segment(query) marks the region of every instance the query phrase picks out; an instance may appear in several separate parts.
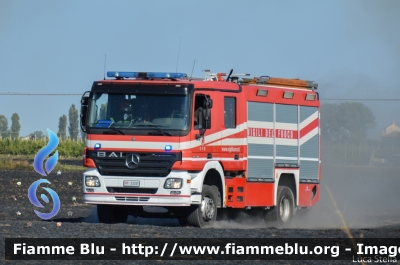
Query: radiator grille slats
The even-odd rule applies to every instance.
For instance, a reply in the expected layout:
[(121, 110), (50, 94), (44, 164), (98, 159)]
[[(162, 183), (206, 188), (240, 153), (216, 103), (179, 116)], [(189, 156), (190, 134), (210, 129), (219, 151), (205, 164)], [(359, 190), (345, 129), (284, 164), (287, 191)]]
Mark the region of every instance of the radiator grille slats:
[[(144, 176), (165, 177), (170, 173), (172, 165), (177, 161), (181, 161), (181, 153), (163, 152), (153, 153), (155, 152), (140, 152), (136, 153), (132, 152), (118, 152), (106, 151), (108, 152), (88, 151), (88, 157), (93, 159), (97, 168), (102, 175), (129, 176)], [(135, 154), (140, 158), (140, 162), (137, 168), (131, 169), (126, 166), (125, 159), (130, 154)]]
[(117, 196), (114, 198), (118, 201), (122, 201), (133, 202), (131, 201), (138, 202), (146, 202), (151, 198), (147, 197), (127, 197), (121, 196)]

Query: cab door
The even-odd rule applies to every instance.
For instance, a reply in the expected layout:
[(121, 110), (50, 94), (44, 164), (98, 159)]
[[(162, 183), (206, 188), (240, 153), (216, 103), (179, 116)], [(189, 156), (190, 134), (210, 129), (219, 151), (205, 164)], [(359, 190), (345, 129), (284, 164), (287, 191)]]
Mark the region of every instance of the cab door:
[(194, 96), (193, 100), (192, 121), (192, 127), (190, 133), (192, 157), (192, 165), (197, 170), (202, 170), (208, 161), (220, 160), (218, 156), (220, 147), (220, 140), (221, 132), (219, 128), (219, 116), (217, 115), (218, 107), (216, 106), (218, 101), (217, 99), (218, 93), (214, 92), (206, 93), (197, 92)]
[(228, 171), (240, 171), (244, 169), (243, 160), (243, 156), (245, 145), (244, 138), (245, 140), (245, 133), (243, 130), (243, 126), (238, 123), (237, 102), (238, 100), (236, 94), (226, 94), (221, 97), (221, 111), (224, 115), (221, 115), (220, 132), (221, 130), (220, 153), (221, 161), (225, 170)]

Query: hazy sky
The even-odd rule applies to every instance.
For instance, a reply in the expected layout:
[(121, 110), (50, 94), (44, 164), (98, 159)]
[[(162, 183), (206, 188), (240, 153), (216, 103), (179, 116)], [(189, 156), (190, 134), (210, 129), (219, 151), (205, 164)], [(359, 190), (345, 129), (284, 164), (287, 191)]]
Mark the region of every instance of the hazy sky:
[[(129, 71), (176, 71), (179, 42), (181, 38), (178, 71), (190, 74), (196, 58), (193, 76), (203, 77), (202, 69), (209, 69), (213, 72), (228, 72), (232, 67), (236, 73), (249, 73), (253, 76), (266, 75), (280, 77), (297, 77), (318, 82), (322, 103), (341, 103), (337, 101), (322, 101), (331, 98), (400, 98), (400, 1), (388, 0), (280, 1), (185, 1), (98, 1), (35, 1), (1, 0), (0, 8), (0, 92), (39, 93), (72, 93), (81, 94), (91, 88), (92, 82), (103, 78), (104, 55), (107, 55), (106, 70)], [(57, 133), (59, 117), (67, 113), (72, 103), (80, 109), (80, 96), (12, 96), (0, 95), (0, 113), (8, 118), (10, 127), (12, 113), (19, 113), (22, 137), (36, 130), (46, 132), (47, 127)], [(393, 120), (400, 126), (400, 101), (361, 101), (373, 110), (379, 124), (370, 136), (376, 137)]]

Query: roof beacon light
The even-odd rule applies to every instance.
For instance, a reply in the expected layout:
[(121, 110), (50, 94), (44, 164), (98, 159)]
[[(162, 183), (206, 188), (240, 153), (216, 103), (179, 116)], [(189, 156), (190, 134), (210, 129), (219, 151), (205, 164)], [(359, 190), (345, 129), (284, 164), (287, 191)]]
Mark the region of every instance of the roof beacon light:
[(224, 81), (223, 75), (224, 76), (228, 75), (225, 73), (213, 73), (211, 74), (210, 75), (210, 79), (208, 80), (215, 81)]
[(111, 72), (107, 72), (107, 77), (114, 77), (119, 79), (122, 78), (147, 78), (151, 79), (156, 78), (161, 79), (165, 78), (176, 79), (187, 77), (187, 75), (183, 73), (178, 73), (158, 72), (125, 72), (109, 71)]

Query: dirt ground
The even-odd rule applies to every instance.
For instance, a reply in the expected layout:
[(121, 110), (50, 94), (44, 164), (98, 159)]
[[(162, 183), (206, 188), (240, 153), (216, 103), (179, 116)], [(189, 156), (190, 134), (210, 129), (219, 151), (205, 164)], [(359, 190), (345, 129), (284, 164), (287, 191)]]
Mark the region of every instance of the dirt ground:
[[(27, 194), (28, 187), (35, 181), (42, 177), (33, 171), (0, 170), (0, 232), (2, 239), (0, 250), (0, 264), (54, 264), (54, 261), (4, 261), (4, 238), (28, 237), (33, 238), (45, 237), (80, 238), (191, 238), (311, 238), (344, 238), (348, 236), (342, 229), (346, 224), (354, 237), (377, 238), (400, 238), (400, 172), (398, 168), (368, 167), (339, 167), (324, 165), (323, 170), (320, 201), (305, 217), (295, 219), (291, 229), (279, 229), (272, 227), (266, 227), (261, 218), (250, 218), (250, 212), (243, 212), (234, 220), (223, 220), (216, 222), (214, 227), (203, 229), (185, 226), (179, 226), (176, 219), (150, 219), (129, 217), (127, 223), (110, 225), (98, 223), (95, 206), (83, 204), (82, 197), (82, 172), (52, 172), (47, 178), (52, 183), (46, 186), (56, 191), (60, 198), (61, 208), (57, 216), (48, 221), (42, 220), (32, 211), (37, 208), (30, 203)], [(126, 264), (126, 261), (95, 261), (91, 262), (71, 261), (63, 261), (56, 264)], [(264, 261), (225, 261), (226, 264), (264, 264)], [(157, 264), (188, 264), (183, 262), (160, 261), (151, 262)], [(296, 261), (275, 261), (280, 264), (304, 264)], [(53, 206), (50, 202), (41, 212), (49, 212)], [(349, 264), (339, 261), (329, 261), (328, 264)], [(131, 264), (147, 264), (147, 261), (136, 261)], [(205, 264), (201, 259), (190, 263), (197, 264)], [(208, 264), (220, 264), (222, 261), (209, 261)], [(320, 264), (322, 261), (309, 261), (308, 264)], [(39, 187), (37, 195), (44, 193)], [(61, 226), (57, 226), (57, 222), (61, 222)]]

